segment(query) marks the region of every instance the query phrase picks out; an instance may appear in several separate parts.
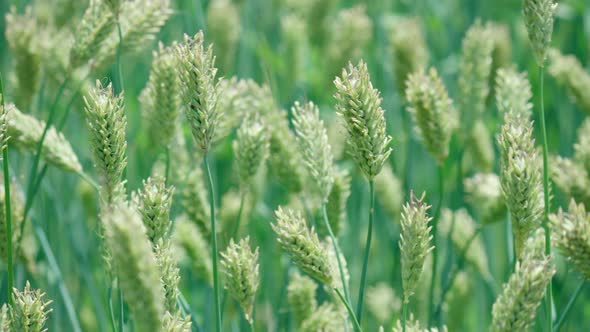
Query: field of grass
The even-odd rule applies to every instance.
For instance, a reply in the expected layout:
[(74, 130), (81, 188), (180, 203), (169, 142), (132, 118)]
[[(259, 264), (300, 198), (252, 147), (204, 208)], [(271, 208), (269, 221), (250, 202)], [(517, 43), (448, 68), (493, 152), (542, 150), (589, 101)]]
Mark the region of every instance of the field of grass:
[(560, 0), (556, 10), (548, 0), (0, 0), (0, 142), (3, 147), (0, 228), (0, 299), (7, 304), (0, 313), (0, 331), (281, 331), (428, 331), (435, 329), (453, 331), (589, 331), (590, 322), (590, 216), (582, 206), (590, 203), (590, 5), (587, 0)]

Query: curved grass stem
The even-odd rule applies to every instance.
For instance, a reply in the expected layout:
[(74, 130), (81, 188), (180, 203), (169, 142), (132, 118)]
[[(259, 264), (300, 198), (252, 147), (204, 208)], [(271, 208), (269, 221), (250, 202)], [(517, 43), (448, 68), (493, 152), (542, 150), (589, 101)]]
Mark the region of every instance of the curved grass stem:
[(330, 224), (328, 219), (325, 202), (322, 206), (322, 212), (325, 225), (329, 233), (337, 260), (340, 276), (345, 297), (348, 303), (350, 303), (350, 299), (347, 285), (342, 262), (340, 252), (336, 238), (333, 232)]
[(374, 220), (374, 181), (372, 178), (369, 182), (370, 205), (369, 210), (369, 222), (365, 247), (363, 266), (361, 277), (361, 283), (360, 283), (356, 315), (359, 323), (361, 322), (365, 289), (366, 285), (366, 278), (368, 266), (372, 236), (372, 232)]
[(333, 288), (336, 293), (343, 304), (346, 308), (350, 316), (353, 321), (353, 325), (355, 332), (362, 332), (362, 329), (350, 305), (346, 300), (338, 288)]
[(434, 248), (432, 251), (432, 255), (433, 259), (432, 264), (432, 269), (429, 292), (428, 313), (428, 325), (430, 326), (432, 322), (434, 310), (434, 292), (436, 279), (438, 260), (438, 248), (437, 244), (438, 228), (438, 223), (443, 202), (444, 196), (444, 169), (442, 163), (438, 167), (438, 181), (439, 201), (433, 217), (432, 228), (432, 241)]
[[(7, 303), (13, 305), (14, 270), (13, 261), (13, 252), (12, 229), (11, 206), (10, 183), (9, 169), (8, 150), (8, 146), (3, 146), (6, 142), (0, 142), (0, 147), (2, 150), (3, 174), (5, 197), (5, 206), (6, 238), (7, 260), (8, 286), (7, 299)], [(4, 107), (4, 95), (2, 79), (0, 76), (0, 107), (3, 113), (4, 118), (6, 110)], [(7, 136), (7, 132), (2, 133), (3, 139)]]
[(206, 170), (209, 186), (210, 215), (212, 235), (212, 256), (213, 274), (214, 294), (215, 316), (216, 331), (221, 332), (221, 316), (219, 292), (219, 288), (217, 256), (218, 256), (217, 247), (215, 212), (215, 199), (213, 183), (209, 162), (208, 154), (205, 153), (203, 162)]

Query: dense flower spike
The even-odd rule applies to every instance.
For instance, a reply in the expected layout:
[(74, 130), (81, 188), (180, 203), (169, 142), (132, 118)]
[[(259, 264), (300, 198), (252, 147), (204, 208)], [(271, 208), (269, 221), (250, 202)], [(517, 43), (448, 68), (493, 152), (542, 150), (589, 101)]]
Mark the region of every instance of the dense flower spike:
[(538, 229), (527, 241), (524, 247), (521, 258), (516, 264), (515, 271), (505, 285), (502, 292), (497, 299), (493, 306), (492, 313), (493, 318), (492, 321), (491, 331), (497, 332), (504, 331), (526, 331), (533, 324), (537, 309), (545, 293), (545, 288), (555, 273), (555, 267), (550, 257), (545, 256), (544, 251), (544, 230)]
[(331, 191), (334, 180), (334, 166), (332, 153), (328, 140), (327, 132), (322, 121), (319, 116), (319, 108), (311, 102), (303, 104), (296, 102), (292, 108), (293, 118), (293, 122), (299, 147), (307, 167), (309, 174), (313, 177), (313, 181), (322, 201), (326, 202)]
[(425, 69), (428, 63), (428, 50), (426, 44), (425, 35), (419, 18), (413, 17), (394, 16), (392, 17), (386, 17), (384, 24), (387, 30), (389, 46), (392, 56), (393, 68), (397, 86), (401, 94), (406, 88), (406, 80), (410, 74)]
[(78, 67), (84, 64), (97, 55), (101, 46), (109, 36), (116, 29), (115, 17), (108, 5), (102, 0), (91, 0), (82, 20), (75, 31), (73, 44), (70, 54), (70, 62), (73, 67)]
[(209, 222), (210, 215), (209, 206), (209, 200), (207, 194), (207, 189), (204, 182), (203, 171), (199, 168), (195, 168), (186, 175), (184, 188), (181, 194), (181, 204), (189, 220), (193, 223), (198, 226), (199, 230), (205, 237), (209, 238), (211, 233), (211, 226)]
[(15, 288), (13, 291), (14, 295), (14, 304), (9, 306), (8, 311), (8, 331), (31, 332), (40, 332), (47, 331), (43, 328), (47, 320), (47, 316), (52, 310), (48, 308), (52, 301), (47, 301), (44, 299), (45, 295), (41, 290), (35, 290), (31, 288), (28, 280), (22, 292)]
[(497, 72), (495, 90), (496, 103), (499, 113), (503, 115), (508, 114), (518, 115), (524, 118), (530, 118), (532, 111), (532, 105), (530, 101), (532, 97), (531, 86), (526, 73), (519, 73), (512, 67), (499, 69)]
[(586, 211), (584, 204), (577, 204), (572, 198), (567, 213), (560, 209), (557, 214), (551, 214), (549, 218), (552, 228), (552, 238), (555, 245), (563, 256), (565, 256), (575, 269), (581, 273), (586, 280), (590, 280), (590, 216)]
[[(405, 329), (404, 329), (400, 320), (397, 321), (396, 325), (392, 328), (392, 332), (403, 332), (401, 331), (410, 332), (439, 332), (439, 329), (435, 327), (433, 328), (424, 328), (420, 321), (414, 318), (411, 314), (406, 324)], [(446, 326), (442, 326), (441, 332), (447, 332)]]
[(169, 239), (164, 239), (160, 238), (152, 245), (157, 263), (159, 268), (161, 283), (164, 290), (165, 306), (165, 311), (172, 313), (177, 313), (177, 302), (179, 294), (180, 272), (175, 259), (174, 250)]
[(487, 126), (485, 121), (480, 119), (475, 122), (470, 130), (471, 134), (469, 144), (466, 146), (463, 161), (463, 166), (465, 170), (475, 169), (479, 171), (487, 172), (491, 172), (494, 166), (494, 149), (493, 138)]
[(125, 295), (125, 299), (141, 331), (158, 331), (162, 324), (162, 319), (164, 315), (164, 292), (161, 286), (159, 267), (140, 216), (134, 208), (126, 203), (115, 203), (102, 212), (102, 220), (104, 224), (106, 244), (110, 250), (115, 274), (118, 278), (120, 287)]
[(550, 160), (550, 171), (551, 177), (557, 187), (567, 195), (584, 204), (590, 206), (590, 179), (587, 172), (581, 164), (575, 162), (570, 159), (557, 156)]
[(588, 174), (590, 174), (590, 118), (586, 118), (582, 123), (577, 132), (577, 140), (574, 146), (574, 160), (582, 165)]
[(354, 7), (340, 10), (330, 24), (330, 33), (327, 45), (327, 57), (329, 61), (329, 66), (331, 67), (330, 74), (336, 74), (339, 68), (343, 66), (349, 61), (357, 61), (361, 59), (363, 52), (371, 40), (373, 27), (372, 22), (368, 16), (364, 5), (358, 5)]
[(534, 145), (534, 140), (532, 136), (532, 122), (525, 117), (505, 115), (505, 122), (498, 137), (498, 143), (501, 154), (501, 172), (500, 176), (503, 195), (511, 216), (517, 256), (519, 256), (526, 239), (532, 232), (540, 226), (544, 207), (541, 163), (539, 154)]
[(233, 150), (235, 158), (235, 166), (236, 166), (241, 188), (247, 192), (257, 174), (268, 158), (269, 150), (269, 139), (266, 128), (258, 119), (247, 117), (243, 122), (237, 132), (236, 139), (233, 143)]
[(525, 26), (527, 30), (532, 49), (538, 65), (544, 67), (548, 49), (551, 39), (553, 30), (554, 16), (558, 5), (552, 0), (522, 0), (522, 13)]
[(220, 123), (222, 115), (218, 106), (221, 93), (219, 81), (216, 77), (217, 70), (214, 66), (215, 59), (211, 45), (206, 47), (204, 44), (204, 36), (201, 31), (192, 38), (185, 35), (183, 43), (176, 46), (176, 51), (180, 68), (180, 77), (182, 84), (183, 100), (185, 108), (185, 114), (191, 128), (193, 136), (198, 146), (204, 153), (208, 152), (216, 136), (216, 130)]
[(127, 146), (126, 135), (127, 118), (124, 112), (123, 95), (115, 95), (111, 84), (104, 86), (97, 80), (95, 89), (90, 91), (88, 96), (84, 96), (87, 126), (90, 132), (90, 139), (96, 171), (101, 177), (101, 195), (103, 200), (108, 203), (121, 199), (125, 189), (121, 177), (127, 164), (126, 151)]
[(179, 313), (173, 314), (169, 312), (166, 312), (164, 316), (163, 321), (162, 332), (191, 332), (192, 324), (189, 316), (182, 318)]
[(154, 51), (150, 75), (146, 86), (140, 95), (140, 103), (148, 126), (147, 131), (150, 136), (152, 144), (164, 146), (168, 146), (171, 142), (174, 136), (174, 132), (177, 128), (177, 121), (180, 108), (180, 94), (179, 96), (180, 82), (176, 70), (176, 58), (173, 53), (173, 46), (165, 47), (160, 42), (158, 51)]
[[(21, 236), (20, 231), (21, 222), (23, 221), (24, 211), (25, 206), (24, 198), (17, 185), (16, 181), (11, 181), (10, 187), (11, 209), (12, 236), (13, 258), (14, 259), (18, 251), (23, 249), (21, 248), (15, 249), (18, 245), (18, 240)], [(6, 211), (5, 206), (6, 202), (6, 198), (4, 186), (0, 187), (0, 261), (7, 262), (8, 254), (7, 248), (8, 244), (6, 222)]]
[[(5, 106), (3, 91), (0, 91), (0, 154), (7, 148), (7, 144), (9, 139), (7, 113), (9, 112), (9, 108)], [(0, 157), (0, 161), (1, 161), (3, 157)], [(0, 85), (2, 84), (0, 81)], [(2, 89), (1, 85), (0, 89)]]
[(214, 46), (215, 52), (218, 56), (220, 68), (226, 71), (230, 70), (231, 66), (234, 62), (237, 44), (239, 39), (241, 29), (239, 7), (230, 0), (215, 0), (210, 2), (207, 11), (207, 26), (209, 35)]
[[(326, 211), (329, 223), (332, 230), (336, 237), (342, 232), (346, 225), (346, 208), (348, 199), (350, 195), (350, 185), (351, 180), (347, 170), (336, 170), (334, 173), (334, 182), (331, 190), (328, 196), (326, 204)], [(323, 237), (328, 236), (329, 233), (324, 224), (325, 223), (318, 223), (317, 228), (318, 236)], [(322, 211), (316, 212), (317, 220), (322, 220), (323, 216), (321, 215)]]
[(287, 297), (291, 313), (293, 314), (296, 326), (299, 326), (316, 311), (318, 304), (317, 305), (316, 294), (317, 284), (310, 278), (304, 275), (294, 272), (291, 277), (287, 289)]
[(250, 247), (249, 237), (246, 238), (241, 240), (237, 244), (231, 239), (228, 247), (222, 254), (221, 264), (224, 269), (225, 277), (225, 287), (230, 295), (236, 299), (242, 308), (246, 319), (252, 324), (254, 317), (252, 316), (256, 292), (260, 282), (258, 259), (258, 247), (253, 252)]
[(427, 224), (433, 219), (426, 214), (430, 206), (423, 202), (424, 194), (418, 199), (412, 191), (410, 201), (405, 204), (403, 208), (401, 220), (401, 231), (399, 243), (401, 254), (401, 265), (402, 283), (404, 292), (403, 301), (407, 303), (414, 292), (421, 275), (426, 257), (434, 248), (431, 244), (432, 236), (430, 233), (432, 227)]
[(301, 325), (299, 332), (314, 332), (318, 331), (329, 332), (335, 332), (343, 330), (343, 318), (340, 312), (338, 312), (334, 305), (328, 303), (322, 305), (309, 316)]
[(462, 54), (459, 66), (459, 76), (458, 80), (459, 88), (459, 96), (458, 100), (459, 106), (462, 116), (462, 128), (468, 132), (473, 128), (475, 121), (481, 117), (485, 110), (485, 103), (489, 93), (489, 78), (491, 73), (492, 63), (493, 41), (490, 37), (490, 33), (487, 27), (478, 20), (470, 27), (462, 41)]
[(548, 70), (549, 74), (555, 78), (559, 84), (566, 88), (570, 96), (579, 107), (587, 113), (590, 113), (590, 75), (584, 68), (578, 59), (573, 55), (563, 55), (557, 49), (552, 49), (548, 52), (550, 66), (549, 64)]
[(472, 177), (464, 179), (464, 188), (466, 195), (466, 199), (477, 212), (478, 212), (484, 223), (490, 223), (501, 220), (506, 214), (506, 206), (503, 199), (500, 179), (498, 175), (494, 173), (475, 173)]
[(388, 159), (391, 152), (389, 145), (392, 138), (386, 132), (386, 127), (384, 111), (381, 107), (381, 98), (378, 90), (373, 88), (366, 63), (362, 61), (355, 67), (350, 62), (347, 69), (342, 69), (342, 77), (337, 77), (334, 81), (337, 91), (334, 96), (337, 102), (336, 107), (343, 120), (348, 136), (348, 141), (353, 159), (366, 177), (371, 180), (379, 173)]
[(401, 308), (401, 300), (395, 293), (392, 287), (383, 281), (367, 289), (367, 305), (368, 309), (377, 320), (380, 323), (389, 323), (389, 322), (394, 314), (399, 312)]
[(422, 140), (427, 149), (437, 161), (441, 165), (447, 157), (449, 150), (449, 144), (451, 136), (453, 113), (454, 111), (452, 101), (449, 97), (446, 89), (435, 68), (431, 68), (427, 73), (420, 71), (410, 74), (407, 81), (406, 98), (409, 104), (408, 111), (411, 113), (414, 120), (416, 131)]
[(155, 244), (161, 239), (168, 237), (171, 228), (170, 215), (170, 211), (174, 189), (166, 186), (164, 178), (160, 177), (149, 178), (143, 182), (143, 187), (133, 195), (133, 199), (138, 211), (141, 215), (144, 224), (147, 229), (148, 236), (151, 242)]
[(6, 14), (6, 39), (11, 50), (15, 56), (13, 58), (14, 74), (11, 81), (14, 87), (13, 92), (16, 106), (23, 110), (29, 110), (35, 94), (38, 89), (41, 64), (40, 47), (38, 38), (38, 26), (37, 22), (33, 16), (32, 8), (28, 5), (23, 16), (16, 13), (16, 9), (12, 7), (10, 13)]
[(287, 14), (289, 15), (282, 16), (280, 21), (281, 33), (281, 49), (283, 57), (290, 59), (285, 62), (290, 64), (286, 69), (285, 76), (291, 78), (293, 82), (297, 82), (303, 78), (305, 64), (308, 53), (307, 27), (303, 18), (295, 14)]
[(197, 277), (211, 285), (212, 283), (212, 274), (211, 251), (207, 242), (203, 235), (195, 225), (185, 215), (178, 217), (175, 221), (175, 228), (172, 239), (176, 247), (180, 248), (186, 259)]
[[(31, 151), (36, 151), (38, 144), (41, 139), (46, 124), (33, 116), (25, 114), (20, 111), (12, 104), (7, 104), (5, 113), (7, 134), (10, 138), (10, 142), (18, 147)], [(52, 125), (48, 130), (44, 140), (41, 152), (41, 158), (50, 164), (67, 171), (77, 173), (81, 172), (82, 168), (74, 151), (69, 141), (65, 138), (63, 134), (57, 131)], [(3, 144), (6, 144), (5, 138)]]
[(313, 229), (308, 229), (306, 222), (301, 213), (280, 207), (275, 211), (276, 219), (276, 223), (271, 224), (273, 231), (277, 234), (277, 239), (282, 248), (291, 256), (295, 264), (305, 272), (328, 286), (332, 286), (333, 282), (333, 274), (328, 253), (322, 245)]
[(393, 170), (389, 164), (385, 164), (380, 174), (375, 177), (375, 192), (378, 200), (390, 219), (392, 219), (397, 222), (404, 202), (403, 188), (401, 180), (394, 174)]

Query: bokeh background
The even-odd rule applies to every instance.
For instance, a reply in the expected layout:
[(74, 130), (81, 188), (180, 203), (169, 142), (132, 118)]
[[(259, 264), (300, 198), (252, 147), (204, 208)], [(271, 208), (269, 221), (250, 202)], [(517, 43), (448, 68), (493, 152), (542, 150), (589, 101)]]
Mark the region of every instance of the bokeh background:
[[(152, 52), (157, 46), (157, 39), (167, 45), (182, 38), (183, 33), (191, 35), (202, 29), (207, 40), (215, 44), (221, 76), (247, 78), (269, 86), (278, 105), (288, 110), (295, 100), (311, 100), (319, 104), (326, 123), (335, 121), (333, 80), (347, 60), (332, 56), (330, 50), (335, 31), (340, 31), (344, 39), (360, 47), (350, 56), (354, 62), (360, 58), (367, 62), (374, 86), (381, 91), (389, 132), (393, 138), (392, 169), (403, 185), (399, 200), (406, 200), (410, 189), (427, 193), (426, 200), (435, 207), (438, 203), (436, 164), (410, 131), (400, 82), (396, 81), (386, 22), (391, 15), (416, 16), (420, 21), (425, 33), (429, 55), (428, 63), (439, 71), (452, 99), (457, 97), (457, 78), (462, 39), (467, 29), (477, 20), (505, 25), (509, 30), (512, 61), (520, 71), (527, 71), (532, 85), (535, 125), (539, 103), (539, 72), (530, 49), (521, 17), (521, 2), (517, 0), (368, 0), (364, 1), (326, 0), (235, 0), (232, 4), (236, 12), (212, 11), (214, 1), (196, 0), (170, 0), (174, 12), (153, 41), (143, 45), (141, 51), (122, 55), (122, 62), (128, 130), (128, 188), (135, 191), (150, 174), (152, 165), (161, 152), (149, 144), (138, 98), (148, 79)], [(84, 330), (106, 331), (108, 327), (105, 280), (97, 234), (97, 199), (92, 189), (76, 176), (50, 167), (33, 208), (35, 222), (42, 225)], [(290, 261), (280, 254), (270, 226), (276, 206), (289, 201), (288, 194), (271, 178), (263, 184), (248, 223), (248, 232), (260, 249), (261, 288), (257, 300), (258, 330), (289, 331), (289, 311), (285, 296)], [(12, 5), (20, 15), (32, 5), (32, 16), (38, 23), (34, 35), (48, 43), (61, 43), (60, 38), (52, 33), (66, 34), (74, 32), (89, 0), (0, 0), (0, 66), (8, 103), (15, 101), (16, 89), (11, 84), (16, 53), (9, 47), (4, 33), (6, 26), (5, 16)], [(401, 291), (398, 242), (400, 217), (388, 213), (390, 202), (377, 201), (375, 235), (368, 279), (370, 288), (385, 282), (399, 295)], [(571, 157), (577, 129), (586, 115), (569, 97), (566, 89), (547, 74), (545, 82), (545, 101), (549, 152)], [(552, 45), (565, 54), (573, 54), (585, 67), (590, 60), (590, 3), (584, 0), (564, 0), (559, 3)], [(347, 212), (347, 226), (339, 238), (351, 272), (351, 290), (357, 290), (367, 223), (368, 189), (365, 180), (354, 172)], [(482, 331), (487, 329), (495, 296), (478, 274), (467, 266), (470, 292), (445, 311), (444, 321), (457, 330)], [(36, 287), (46, 290), (53, 303), (48, 326), (51, 331), (68, 331), (69, 325), (56, 274), (48, 267), (48, 256), (36, 249), (34, 274), (22, 264), (17, 265), (16, 285), (20, 288), (30, 278)], [(482, 234), (491, 271), (497, 287), (507, 280), (509, 271), (506, 220), (485, 227)], [(84, 119), (82, 99), (73, 88), (66, 93), (74, 99), (64, 132), (87, 172), (94, 175)], [(33, 98), (27, 112), (46, 120), (48, 108), (61, 80), (44, 68), (53, 60), (46, 54), (42, 54), (35, 82), (29, 82)], [(182, 290), (205, 330), (211, 327), (212, 293), (208, 285), (194, 276), (189, 267), (182, 265)], [(218, 199), (238, 185), (233, 174), (231, 140), (230, 136), (219, 144), (214, 153), (214, 169)], [(458, 156), (454, 148), (445, 166), (445, 206), (454, 209), (467, 206), (457, 174)], [(579, 275), (571, 271), (559, 260), (554, 286), (555, 310), (562, 308), (578, 283)], [(580, 296), (565, 326), (564, 331), (587, 331), (590, 327), (590, 289)], [(24, 188), (32, 158), (30, 153), (10, 149), (12, 171)], [(340, 10), (356, 6), (367, 15), (370, 23), (362, 30), (350, 30), (347, 20), (336, 21)], [(387, 326), (399, 316), (399, 307), (387, 302), (382, 306), (389, 318), (385, 323), (373, 309), (366, 314), (366, 331), (375, 331), (380, 324)], [(490, 140), (494, 138), (501, 122), (491, 97), (484, 118)], [(288, 35), (283, 27), (291, 15), (300, 15), (309, 33)], [(455, 257), (441, 238), (442, 274), (443, 279)], [(93, 73), (89, 79), (116, 80), (117, 68), (114, 63), (105, 70)], [(568, 198), (554, 188), (552, 211), (565, 204)], [(1, 293), (6, 293), (6, 273), (3, 265)], [(498, 150), (494, 148), (496, 157), (490, 171), (498, 172)], [(65, 112), (67, 97), (59, 105), (58, 112)], [(38, 248), (39, 237), (32, 237), (30, 246)], [(419, 318), (421, 314), (419, 303), (411, 306)], [(181, 209), (177, 202), (173, 208), (173, 219)], [(314, 2), (325, 12), (309, 10)], [(345, 157), (339, 164), (352, 169)], [(293, 40), (302, 47), (292, 50)], [(188, 131), (189, 151), (193, 152)], [(539, 323), (534, 330), (543, 331)]]

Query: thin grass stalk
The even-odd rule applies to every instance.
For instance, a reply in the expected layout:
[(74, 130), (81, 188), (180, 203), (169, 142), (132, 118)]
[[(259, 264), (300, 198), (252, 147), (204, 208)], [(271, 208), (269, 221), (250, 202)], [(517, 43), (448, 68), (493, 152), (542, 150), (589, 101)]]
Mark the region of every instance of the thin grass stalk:
[(444, 196), (444, 165), (439, 163), (438, 168), (438, 179), (439, 201), (433, 218), (432, 225), (432, 242), (434, 246), (432, 253), (433, 258), (432, 265), (432, 272), (431, 276), (429, 292), (428, 313), (428, 325), (430, 326), (432, 322), (434, 305), (434, 292), (438, 260), (438, 248), (437, 243), (438, 229), (437, 225), (440, 218), (441, 207), (442, 207)]
[(559, 332), (563, 324), (567, 318), (571, 310), (577, 299), (587, 284), (586, 280), (581, 280), (573, 294), (571, 296), (566, 305), (554, 326), (553, 327), (554, 331)]
[(232, 238), (237, 241), (241, 222), (243, 210), (244, 205), (246, 196), (246, 192), (242, 192), (240, 196), (240, 202), (239, 209), (236, 222), (232, 233)]
[(169, 183), (170, 167), (171, 162), (170, 153), (170, 148), (168, 144), (165, 149), (165, 184), (167, 187)]
[[(3, 166), (4, 185), (5, 193), (5, 215), (6, 223), (7, 245), (7, 262), (8, 284), (7, 301), (11, 306), (14, 305), (13, 300), (14, 269), (13, 263), (12, 232), (11, 207), (10, 184), (8, 150), (8, 144), (2, 148)], [(5, 113), (4, 102), (4, 92), (2, 79), (0, 75), (0, 107)], [(1, 144), (5, 142), (0, 142)]]
[(118, 17), (117, 19), (117, 29), (119, 41), (119, 46), (118, 44), (116, 59), (117, 63), (117, 67), (119, 84), (120, 91), (124, 91), (124, 84), (122, 70), (121, 56), (123, 44), (123, 39), (120, 21)]
[(329, 233), (334, 249), (335, 254), (337, 259), (338, 266), (345, 297), (348, 303), (350, 304), (350, 299), (346, 284), (346, 280), (341, 260), (340, 251), (334, 235), (329, 222), (326, 209), (326, 202), (322, 206), (322, 212), (325, 225)]
[(73, 332), (82, 332), (76, 313), (71, 296), (66, 286), (61, 272), (47, 238), (45, 232), (40, 225), (35, 222), (33, 222), (34, 231), (39, 241), (41, 248), (45, 255), (50, 268), (55, 277), (61, 297), (62, 297)]
[(205, 153), (203, 162), (206, 169), (209, 186), (210, 217), (211, 222), (212, 252), (213, 277), (214, 291), (215, 315), (216, 331), (221, 332), (221, 312), (219, 294), (218, 266), (217, 261), (217, 240), (216, 233), (215, 210), (215, 199), (213, 183), (209, 162), (208, 154)]
[(336, 293), (343, 304), (346, 308), (349, 314), (353, 321), (353, 325), (355, 332), (361, 332), (363, 331), (360, 325), (358, 320), (356, 318), (353, 310), (346, 300), (338, 288), (333, 288)]
[(192, 327), (196, 332), (200, 332), (203, 330), (202, 329), (196, 319), (196, 317), (183, 295), (184, 294), (180, 293), (179, 294), (177, 301), (184, 315), (190, 315), (190, 318), (192, 323)]
[(406, 324), (408, 313), (408, 303), (405, 301), (403, 301), (402, 308), (402, 331), (405, 332), (406, 330)]
[(116, 319), (114, 313), (112, 297), (113, 290), (112, 283), (112, 281), (110, 286), (109, 286), (107, 295), (108, 301), (109, 313), (112, 331), (118, 332), (119, 331), (116, 324)]
[(366, 242), (365, 247), (363, 266), (361, 277), (361, 283), (359, 289), (359, 293), (357, 307), (357, 312), (356, 316), (359, 323), (361, 322), (365, 288), (366, 286), (366, 277), (372, 237), (372, 233), (374, 218), (374, 202), (375, 198), (374, 187), (374, 181), (372, 178), (369, 182), (370, 203), (369, 212), (369, 222)]
[[(544, 100), (544, 67), (540, 67), (540, 95), (541, 101), (540, 118), (543, 141), (543, 177), (544, 199), (544, 206), (543, 227), (545, 231), (545, 254), (549, 256), (551, 253), (551, 247), (550, 230), (548, 224), (548, 218), (550, 207), (548, 156), (548, 147), (545, 121)], [(550, 281), (547, 287), (545, 296), (546, 324), (547, 331), (553, 331), (552, 308), (553, 304), (552, 293), (552, 281)]]
[(119, 311), (119, 331), (124, 331), (124, 319), (125, 315), (124, 314), (124, 303), (122, 290), (119, 284), (118, 286), (118, 291)]

